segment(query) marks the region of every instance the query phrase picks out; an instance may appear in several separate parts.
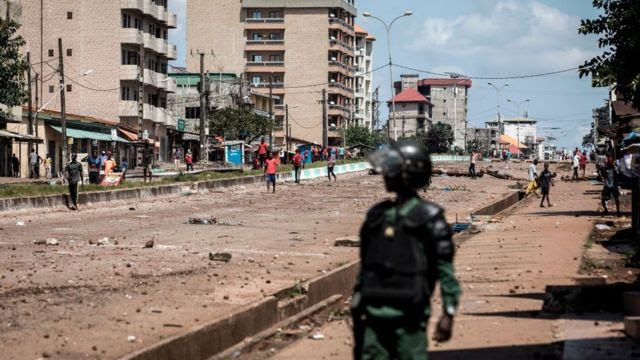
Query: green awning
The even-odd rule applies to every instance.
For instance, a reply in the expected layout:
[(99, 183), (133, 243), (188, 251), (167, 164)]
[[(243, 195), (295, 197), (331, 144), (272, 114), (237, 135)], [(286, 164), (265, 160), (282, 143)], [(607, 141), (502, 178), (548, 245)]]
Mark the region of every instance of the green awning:
[[(71, 128), (66, 128), (67, 137), (77, 139), (87, 139), (103, 141), (113, 141), (110, 133), (105, 133), (97, 132), (86, 130)], [(62, 134), (61, 126), (49, 125), (52, 129)], [(117, 135), (117, 142), (129, 143), (129, 141)]]

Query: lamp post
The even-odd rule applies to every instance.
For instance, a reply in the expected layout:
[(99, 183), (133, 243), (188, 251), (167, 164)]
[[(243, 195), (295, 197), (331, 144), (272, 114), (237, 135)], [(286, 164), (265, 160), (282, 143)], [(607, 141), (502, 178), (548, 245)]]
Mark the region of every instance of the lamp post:
[(504, 133), (501, 122), (500, 107), (500, 91), (505, 87), (509, 86), (508, 82), (500, 86), (499, 87), (490, 82), (486, 83), (495, 88), (497, 95), (497, 115), (498, 127), (498, 131), (501, 135)]
[(523, 104), (532, 101), (529, 99), (527, 99), (520, 102), (516, 102), (512, 100), (508, 99), (506, 100), (516, 105), (517, 107), (517, 134), (518, 140), (517, 138), (518, 147), (520, 147), (520, 122), (521, 118), (520, 117), (521, 113), (520, 111), (521, 107)]
[[(387, 33), (388, 53), (389, 65), (390, 87), (391, 92), (392, 112), (391, 119), (393, 124), (394, 130), (394, 140), (398, 141), (397, 140), (397, 131), (396, 124), (394, 91), (393, 76), (392, 68), (393, 68), (391, 49), (390, 33), (392, 25), (399, 19), (403, 17), (410, 16), (414, 13), (408, 9), (405, 13), (395, 18), (388, 24), (383, 20), (375, 16), (368, 12), (363, 12), (363, 17), (370, 17), (379, 21), (384, 25)], [(387, 130), (389, 133), (389, 122), (387, 125)]]

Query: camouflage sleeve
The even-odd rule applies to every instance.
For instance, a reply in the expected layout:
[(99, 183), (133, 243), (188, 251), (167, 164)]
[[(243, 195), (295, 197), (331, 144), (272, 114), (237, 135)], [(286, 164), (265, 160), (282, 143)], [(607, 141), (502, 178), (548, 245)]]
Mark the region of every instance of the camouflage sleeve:
[(438, 258), (437, 265), (437, 269), (441, 292), (444, 311), (449, 314), (454, 314), (458, 306), (461, 290), (459, 283), (456, 277), (453, 264), (454, 250), (454, 244), (452, 238), (452, 231), (442, 212), (435, 217), (432, 230), (432, 235), (435, 242)]

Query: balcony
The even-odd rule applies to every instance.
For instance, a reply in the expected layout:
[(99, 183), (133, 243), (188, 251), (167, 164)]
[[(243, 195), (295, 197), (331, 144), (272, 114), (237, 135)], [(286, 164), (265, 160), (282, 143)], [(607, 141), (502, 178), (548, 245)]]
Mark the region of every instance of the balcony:
[(328, 85), (330, 94), (336, 94), (344, 96), (348, 98), (353, 98), (354, 93), (353, 89), (340, 83), (334, 82), (330, 82)]
[(354, 35), (354, 27), (343, 20), (339, 18), (331, 17), (329, 17), (329, 28), (331, 29), (340, 30), (348, 33), (352, 35)]
[(120, 80), (127, 81), (138, 81), (139, 67), (138, 65), (121, 65), (120, 68)]
[(149, 0), (120, 0), (121, 9), (131, 10), (135, 10), (152, 17), (161, 22), (166, 23), (168, 27), (176, 28), (177, 23), (177, 18), (175, 14), (169, 12), (162, 6), (157, 5), (153, 3)]
[(172, 13), (169, 13), (167, 17), (167, 27), (174, 29), (177, 28), (177, 15)]
[(328, 66), (329, 64), (329, 72), (337, 72), (341, 73), (350, 77), (352, 77), (354, 73), (354, 68), (346, 64), (342, 63), (338, 61), (329, 61)]
[(284, 18), (246, 18), (245, 21), (245, 30), (257, 30), (278, 29), (284, 29), (285, 27), (284, 22)]
[(250, 51), (285, 51), (284, 39), (272, 39), (258, 40), (248, 39), (246, 42), (245, 50)]
[(329, 41), (329, 46), (330, 50), (340, 51), (344, 53), (346, 53), (351, 56), (353, 55), (353, 47), (352, 47), (348, 44), (342, 41), (331, 39)]
[(246, 63), (245, 72), (284, 72), (284, 61), (250, 61)]
[(359, 97), (364, 97), (365, 95), (365, 93), (364, 88), (360, 87), (357, 87), (355, 91), (355, 95)]
[(167, 56), (170, 47), (168, 42), (162, 38), (158, 38), (148, 33), (145, 33), (135, 28), (120, 28), (121, 33), (120, 38), (121, 43), (141, 45), (139, 44), (144, 43), (145, 48), (153, 51), (161, 55)]
[[(259, 83), (251, 83), (250, 86), (255, 89), (257, 89), (260, 93), (268, 95), (270, 90), (270, 86), (269, 82), (263, 82)], [(272, 83), (272, 87), (271, 91), (273, 95), (284, 95), (285, 91), (283, 82), (280, 82), (276, 83)]]
[(167, 53), (167, 58), (173, 60), (177, 59), (177, 48), (175, 44), (168, 44)]

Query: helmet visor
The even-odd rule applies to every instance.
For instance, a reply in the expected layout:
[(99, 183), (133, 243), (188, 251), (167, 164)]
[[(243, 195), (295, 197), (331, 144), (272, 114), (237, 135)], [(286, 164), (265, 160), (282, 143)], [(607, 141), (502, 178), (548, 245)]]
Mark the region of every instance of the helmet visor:
[(403, 164), (403, 160), (401, 154), (396, 150), (392, 148), (387, 148), (375, 151), (369, 158), (369, 161), (373, 167), (376, 172), (380, 173), (386, 177), (394, 177), (399, 176), (402, 172)]

